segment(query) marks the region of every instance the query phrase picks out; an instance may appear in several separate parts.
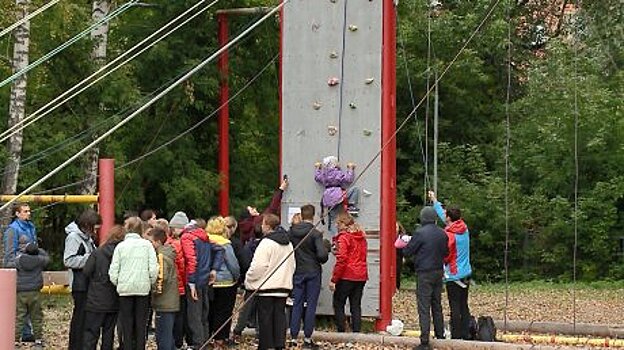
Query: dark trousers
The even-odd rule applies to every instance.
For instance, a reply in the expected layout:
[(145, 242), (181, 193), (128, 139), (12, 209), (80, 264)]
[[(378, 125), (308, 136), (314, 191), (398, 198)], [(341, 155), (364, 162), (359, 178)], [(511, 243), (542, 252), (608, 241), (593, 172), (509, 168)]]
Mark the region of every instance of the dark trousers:
[(123, 350), (144, 350), (146, 343), (146, 327), (148, 316), (148, 312), (149, 296), (121, 296), (119, 299), (119, 305), (120, 307), (119, 316), (121, 323), (123, 343)]
[(156, 328), (155, 332), (156, 334), (157, 350), (175, 350), (176, 348), (174, 342), (173, 332), (176, 312), (158, 312), (158, 310), (155, 314), (156, 324)]
[(114, 342), (114, 332), (117, 319), (117, 313), (92, 312), (86, 311), (85, 321), (84, 344), (82, 349), (89, 350), (95, 350), (97, 346), (100, 335), (102, 340), (100, 350), (112, 350)]
[(450, 325), (451, 327), (451, 337), (454, 339), (463, 339), (470, 340), (471, 338), (469, 327), (470, 317), (470, 313), (468, 303), (468, 298), (469, 288), (466, 282), (466, 288), (463, 288), (455, 282), (448, 282), (446, 286), (449, 303), (451, 319)]
[(26, 321), (31, 321), (32, 323), (31, 331), (35, 339), (35, 340), (42, 339), (43, 335), (43, 314), (40, 297), (40, 290), (30, 291), (17, 292), (16, 315), (15, 340), (18, 341), (23, 337), (23, 330), (28, 323)]
[(173, 333), (175, 346), (180, 349), (183, 345), (185, 337), (188, 344), (190, 341), (188, 327), (186, 320), (186, 295), (180, 295), (180, 307), (179, 311), (175, 313), (175, 317)]
[(87, 294), (86, 292), (72, 292), (72, 296), (74, 303), (74, 305), (71, 322), (70, 323), (69, 346), (68, 345), (69, 350), (81, 350), (83, 346), (83, 340), (85, 321), (86, 309), (85, 311)]
[[(316, 310), (321, 287), (321, 275), (319, 271), (318, 273), (299, 274), (295, 274), (293, 278), (293, 304), (290, 322), (290, 331), (292, 339), (296, 339), (300, 330), (302, 316), (303, 316), (304, 334), (304, 338), (310, 338), (314, 330), (315, 322)], [(304, 303), (306, 303), (305, 314), (304, 313)]]
[(187, 299), (187, 321), (190, 333), (190, 341), (189, 345), (194, 346), (202, 346), (205, 341), (208, 340), (210, 332), (209, 325), (209, 300), (208, 287), (206, 286), (202, 287), (198, 286), (196, 288), (198, 300), (194, 300), (191, 295), (190, 288), (187, 287), (186, 295)]
[(333, 306), (337, 331), (340, 332), (345, 332), (345, 323), (346, 319), (345, 312), (345, 306), (347, 299), (349, 300), (351, 316), (351, 324), (352, 332), (357, 333), (361, 331), (361, 320), (362, 314), (361, 307), (361, 303), (365, 281), (355, 281), (341, 280), (336, 284), (336, 288), (333, 295)]
[(210, 318), (209, 322), (210, 330), (210, 335), (214, 334), (214, 340), (224, 340), (229, 339), (231, 324), (231, 317), (236, 300), (237, 290), (237, 286), (232, 286), (230, 287), (213, 287), (214, 294), (214, 298), (211, 302), (210, 309)]
[(443, 285), (443, 270), (437, 271), (417, 272), (417, 298), (419, 321), (421, 333), (420, 338), (421, 344), (428, 344), (430, 331), (431, 316), (433, 316), (434, 329), (435, 337), (439, 339), (444, 338), (444, 322), (441, 301), (441, 296)]
[(271, 348), (276, 349), (285, 347), (286, 333), (286, 316), (285, 311), (286, 301), (286, 297), (282, 297), (262, 296), (260, 295), (255, 297), (257, 301), (258, 333), (259, 337), (259, 344), (258, 349), (263, 350)]
[(246, 326), (252, 326), (257, 329), (257, 299), (254, 297), (250, 297), (253, 299), (248, 300), (253, 292), (250, 291), (245, 291), (243, 299), (248, 302), (240, 309), (236, 326), (234, 328), (234, 334), (241, 335)]

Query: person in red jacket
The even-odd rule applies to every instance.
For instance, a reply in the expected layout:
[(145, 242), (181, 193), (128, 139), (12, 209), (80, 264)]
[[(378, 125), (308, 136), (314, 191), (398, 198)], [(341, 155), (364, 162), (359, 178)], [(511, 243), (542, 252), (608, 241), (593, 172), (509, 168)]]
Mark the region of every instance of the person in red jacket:
[(347, 298), (349, 299), (351, 318), (352, 332), (360, 332), (361, 328), (361, 303), (364, 287), (368, 278), (367, 265), (367, 243), (364, 231), (355, 222), (352, 216), (342, 211), (338, 216), (337, 225), (339, 232), (333, 239), (336, 260), (329, 288), (334, 292), (333, 297), (333, 305), (335, 316), (335, 320), (338, 332), (345, 332), (345, 314), (344, 310)]
[[(254, 238), (254, 231), (256, 226), (261, 224), (263, 216), (258, 212), (257, 208), (251, 206), (247, 206), (240, 215), (238, 222), (238, 227), (240, 235), (241, 246), (245, 246), (246, 242)], [(270, 214), (279, 215), (281, 201), (283, 192), (288, 186), (288, 182), (287, 178), (284, 178), (279, 188), (275, 192), (268, 207), (261, 214)]]

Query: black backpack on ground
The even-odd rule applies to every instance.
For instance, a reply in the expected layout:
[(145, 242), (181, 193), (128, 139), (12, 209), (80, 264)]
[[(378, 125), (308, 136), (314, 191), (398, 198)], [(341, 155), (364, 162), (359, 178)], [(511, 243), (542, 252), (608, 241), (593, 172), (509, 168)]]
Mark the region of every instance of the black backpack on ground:
[(477, 321), (476, 339), (481, 341), (490, 342), (496, 341), (496, 336), (497, 330), (494, 322), (491, 316), (480, 316)]

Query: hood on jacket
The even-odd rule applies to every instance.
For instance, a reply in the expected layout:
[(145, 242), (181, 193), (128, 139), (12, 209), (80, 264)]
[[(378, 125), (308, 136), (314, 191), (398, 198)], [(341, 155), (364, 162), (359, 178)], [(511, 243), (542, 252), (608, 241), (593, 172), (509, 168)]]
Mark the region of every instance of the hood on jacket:
[(209, 241), (209, 239), (208, 235), (203, 228), (190, 228), (184, 230), (183, 234), (189, 234), (194, 236), (202, 240), (203, 241)]
[(291, 226), (290, 230), (290, 234), (293, 238), (297, 238), (301, 239), (314, 229), (314, 225), (312, 223), (308, 222), (300, 222), (302, 223), (295, 224)]
[(176, 252), (174, 248), (170, 245), (164, 244), (166, 245), (161, 245), (158, 250), (158, 253), (161, 253), (171, 259), (175, 261), (176, 256)]
[(287, 232), (283, 227), (279, 226), (277, 226), (274, 231), (270, 233), (264, 238), (269, 239), (270, 239), (281, 245), (286, 245), (290, 244), (290, 240), (289, 236)]
[(88, 240), (89, 238), (89, 236), (85, 233), (80, 230), (77, 224), (73, 221), (65, 227), (65, 231), (67, 235), (72, 234), (70, 233), (75, 233), (82, 237), (83, 239)]
[(420, 221), (422, 225), (435, 223), (437, 218), (437, 214), (433, 208), (429, 206), (426, 206), (421, 210), (420, 215)]
[(464, 219), (460, 219), (453, 222), (446, 227), (445, 230), (450, 233), (457, 234), (464, 234), (467, 230), (467, 226), (463, 220)]

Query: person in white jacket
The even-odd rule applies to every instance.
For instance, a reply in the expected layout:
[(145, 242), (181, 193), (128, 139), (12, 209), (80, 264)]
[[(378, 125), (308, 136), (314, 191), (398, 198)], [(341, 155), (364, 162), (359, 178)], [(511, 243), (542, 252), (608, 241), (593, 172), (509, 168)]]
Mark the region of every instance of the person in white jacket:
[(276, 349), (285, 348), (286, 328), (286, 317), (285, 313), (286, 299), (289, 295), (293, 287), (293, 277), (296, 265), (293, 248), (287, 232), (280, 225), (280, 220), (275, 214), (265, 214), (262, 223), (262, 229), (264, 237), (257, 247), (245, 279), (245, 287), (249, 290), (256, 290), (259, 344), (258, 349), (262, 350), (271, 348)]
[(150, 241), (143, 239), (143, 224), (140, 218), (136, 217), (127, 218), (125, 225), (127, 232), (123, 241), (116, 246), (109, 270), (110, 281), (116, 286), (119, 297), (119, 319), (121, 323), (122, 337), (124, 349), (145, 349), (148, 309), (151, 286), (156, 282), (159, 269), (155, 251)]

